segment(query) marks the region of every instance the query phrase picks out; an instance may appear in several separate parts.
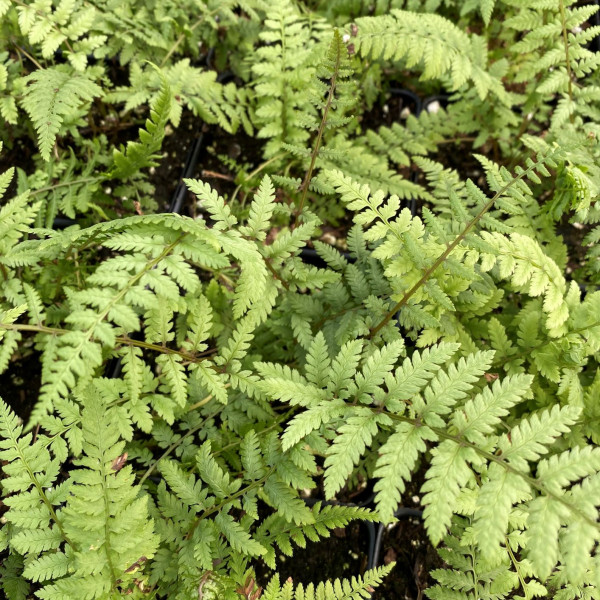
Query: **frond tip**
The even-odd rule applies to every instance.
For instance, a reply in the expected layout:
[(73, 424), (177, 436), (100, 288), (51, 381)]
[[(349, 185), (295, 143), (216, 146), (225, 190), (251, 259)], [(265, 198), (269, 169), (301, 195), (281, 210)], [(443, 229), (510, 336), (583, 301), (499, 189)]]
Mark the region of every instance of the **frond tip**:
[(82, 74), (73, 73), (61, 66), (44, 69), (38, 69), (26, 77), (25, 81), (27, 85), (22, 102), (23, 106), (34, 124), (38, 137), (38, 143), (41, 155), (44, 160), (48, 161), (64, 119), (70, 117), (82, 102), (89, 102), (95, 98), (103, 95), (101, 87)]

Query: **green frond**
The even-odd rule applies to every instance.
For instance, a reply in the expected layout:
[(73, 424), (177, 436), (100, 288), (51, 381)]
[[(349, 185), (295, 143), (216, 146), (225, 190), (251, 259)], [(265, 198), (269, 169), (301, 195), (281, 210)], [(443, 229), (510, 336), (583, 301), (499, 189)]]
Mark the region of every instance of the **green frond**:
[(245, 235), (262, 242), (266, 236), (266, 232), (272, 216), (275, 205), (275, 190), (268, 176), (265, 176), (250, 206), (250, 211), (246, 226), (240, 228), (240, 232)]
[(332, 498), (342, 487), (365, 451), (371, 444), (373, 438), (377, 433), (380, 425), (391, 425), (391, 419), (385, 414), (377, 414), (366, 408), (362, 412), (355, 411), (338, 430), (337, 435), (329, 450), (324, 464), (325, 468), (325, 498)]
[(206, 508), (207, 489), (202, 490), (202, 485), (193, 474), (187, 474), (178, 464), (173, 461), (166, 460), (160, 462), (159, 468), (166, 482), (177, 497), (181, 500), (188, 506), (196, 511), (202, 510)]
[(357, 49), (363, 56), (378, 59), (397, 61), (403, 60), (407, 68), (419, 68), (422, 72), (422, 79), (447, 78), (452, 90), (456, 90), (469, 81), (473, 82), (481, 99), (485, 98), (491, 88), (496, 93), (503, 92), (502, 87), (490, 77), (477, 58), (477, 43), (464, 32), (445, 18), (432, 14), (420, 14), (393, 9), (387, 16), (364, 17), (355, 20), (358, 31), (355, 42)]
[(198, 471), (203, 481), (209, 486), (211, 490), (217, 497), (224, 498), (238, 491), (242, 483), (241, 480), (232, 480), (227, 472), (225, 472), (212, 455), (210, 440), (201, 445), (196, 455), (196, 462), (198, 467)]
[(314, 522), (314, 518), (313, 514), (304, 501), (283, 481), (275, 475), (270, 475), (265, 481), (263, 490), (267, 500), (270, 504), (276, 508), (278, 513), (285, 519), (298, 525), (310, 524)]
[(318, 431), (322, 425), (326, 425), (343, 414), (346, 405), (339, 399), (325, 399), (314, 405), (308, 407), (308, 409), (294, 416), (288, 424), (285, 431), (282, 436), (282, 446), (284, 450), (289, 449), (313, 431)]
[[(0, 253), (2, 262), (16, 244), (28, 230), (34, 221), (40, 206), (37, 202), (31, 203), (29, 199), (29, 194), (26, 192), (3, 204), (2, 208), (0, 208)], [(0, 175), (0, 198), (8, 186), (13, 176), (13, 168)]]
[(308, 380), (313, 384), (319, 387), (324, 387), (327, 381), (330, 364), (331, 363), (327, 345), (323, 332), (319, 332), (314, 338), (309, 348), (306, 359), (306, 364), (305, 368)]
[(321, 583), (316, 586), (312, 584), (305, 587), (300, 583), (295, 590), (291, 579), (282, 586), (280, 585), (278, 576), (274, 577), (267, 586), (264, 593), (261, 597), (265, 600), (292, 600), (293, 598), (305, 600), (359, 600), (366, 597), (383, 579), (393, 567), (395, 563), (367, 571), (362, 577), (353, 577), (349, 579), (337, 579), (331, 582)]
[[(118, 582), (131, 581), (136, 577), (131, 568), (143, 555), (148, 559), (155, 555), (158, 545), (158, 537), (154, 532), (153, 521), (149, 518), (147, 497), (139, 496), (139, 489), (133, 484), (134, 478), (129, 465), (116, 469), (115, 462), (122, 454), (124, 446), (110, 411), (91, 390), (86, 394), (82, 416), (82, 426), (84, 434), (83, 455), (75, 464), (79, 467), (71, 475), (71, 494), (62, 513), (65, 531), (75, 549), (73, 560), (79, 578), (93, 575), (97, 582), (106, 582), (106, 586), (113, 587)], [(56, 583), (59, 590), (69, 590), (71, 576)]]
[(516, 375), (506, 378), (501, 381), (495, 381), (491, 388), (487, 387), (479, 394), (464, 404), (462, 411), (458, 411), (453, 414), (450, 431), (465, 437), (469, 442), (484, 443), (484, 436), (491, 434), (501, 419), (509, 414), (509, 409), (522, 400), (531, 385), (533, 378), (527, 375)]
[(437, 436), (427, 427), (416, 427), (406, 422), (401, 422), (396, 426), (394, 431), (380, 448), (374, 475), (378, 480), (375, 485), (377, 511), (382, 521), (386, 523), (391, 521), (399, 503), (401, 495), (405, 488), (405, 482), (409, 480), (420, 454), (426, 451), (426, 440), (437, 441)]
[(214, 522), (224, 536), (231, 545), (233, 549), (244, 554), (252, 556), (260, 556), (266, 552), (265, 548), (259, 543), (251, 537), (249, 533), (230, 515), (222, 511), (216, 515)]
[(426, 528), (430, 539), (436, 545), (440, 542), (447, 532), (460, 490), (474, 480), (474, 475), (470, 468), (469, 463), (476, 463), (480, 461), (476, 451), (472, 448), (464, 447), (449, 440), (444, 440), (435, 448), (425, 483), (420, 490), (425, 493), (422, 499), (425, 509), (423, 513)]
[(580, 414), (580, 408), (573, 406), (566, 406), (562, 407), (555, 405), (552, 409), (524, 418), (517, 426), (511, 429), (510, 434), (505, 434), (498, 440), (498, 447), (502, 454), (503, 459), (508, 461), (512, 465), (524, 471), (527, 467), (526, 461), (537, 460), (542, 455), (548, 452), (547, 445), (551, 443), (561, 434), (569, 431), (569, 427), (575, 423)]
[(81, 104), (86, 103), (103, 94), (102, 88), (82, 74), (74, 73), (69, 69), (60, 66), (36, 70), (25, 78), (26, 87), (22, 102), (23, 106), (33, 123), (38, 135), (38, 145), (43, 159), (49, 161), (56, 138), (66, 117), (72, 118), (73, 114), (77, 114)]
[(150, 110), (150, 118), (146, 120), (145, 129), (139, 129), (139, 142), (128, 142), (126, 148), (113, 151), (113, 160), (114, 164), (108, 175), (110, 178), (127, 179), (138, 173), (140, 169), (157, 165), (157, 152), (160, 150), (165, 133), (165, 127), (171, 114), (172, 100), (172, 93), (166, 78), (164, 74), (160, 73), (160, 91)]
[(462, 358), (455, 364), (450, 365), (447, 372), (440, 370), (423, 393), (423, 399), (419, 398), (414, 402), (415, 408), (427, 424), (432, 426), (441, 424), (440, 415), (449, 414), (454, 404), (465, 397), (467, 393), (478, 380), (490, 367), (494, 353), (487, 351), (469, 355), (466, 359)]

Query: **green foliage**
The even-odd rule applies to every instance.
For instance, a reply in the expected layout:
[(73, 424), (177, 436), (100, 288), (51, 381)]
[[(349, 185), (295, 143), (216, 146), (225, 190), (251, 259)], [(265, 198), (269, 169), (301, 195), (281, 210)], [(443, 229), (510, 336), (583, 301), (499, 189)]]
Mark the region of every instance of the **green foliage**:
[(277, 577), (270, 581), (262, 597), (266, 600), (290, 600), (294, 598), (302, 598), (308, 600), (315, 600), (319, 598), (326, 600), (340, 600), (344, 599), (353, 600), (368, 597), (369, 590), (379, 583), (390, 570), (392, 565), (366, 572), (362, 578), (354, 578), (350, 581), (335, 580), (326, 584), (321, 583), (316, 588), (310, 584), (305, 590), (301, 583), (294, 592), (293, 584), (290, 580), (281, 587)]
[(139, 131), (140, 142), (128, 142), (125, 151), (115, 150), (113, 158), (114, 166), (108, 176), (112, 178), (126, 179), (131, 177), (142, 168), (158, 165), (155, 160), (156, 154), (160, 149), (164, 135), (164, 131), (171, 112), (172, 96), (166, 77), (159, 72), (161, 79), (160, 93), (151, 111), (151, 116), (146, 122), (146, 128)]
[(22, 426), (4, 402), (0, 403), (0, 430), (2, 434), (2, 459), (9, 462), (2, 485), (10, 511), (7, 521), (9, 548), (27, 557), (22, 576), (31, 581), (44, 584), (35, 594), (41, 598), (108, 598), (119, 589), (126, 590), (134, 581), (135, 564), (149, 559), (156, 553), (158, 538), (154, 533), (152, 521), (148, 517), (147, 498), (139, 495), (139, 488), (134, 487), (131, 467), (117, 464), (125, 444), (114, 421), (115, 413), (106, 407), (93, 389), (86, 392), (80, 419), (81, 455), (73, 464), (81, 468), (72, 470), (65, 482), (56, 483), (61, 465), (61, 447), (51, 437), (43, 436), (32, 442), (32, 434), (22, 435)]
[(95, 83), (86, 77), (70, 73), (66, 70), (57, 68), (40, 69), (25, 78), (26, 90), (22, 102), (23, 106), (33, 123), (38, 135), (38, 143), (41, 155), (44, 160), (48, 161), (57, 136), (65, 119), (72, 118), (72, 114), (78, 109), (81, 102), (89, 102), (102, 93), (101, 88)]
[[(356, 520), (391, 524), (398, 508), (418, 491), (425, 533), (445, 564), (432, 572), (426, 595), (432, 599), (593, 598), (599, 594), (600, 420), (599, 164), (598, 53), (594, 51), (596, 6), (565, 0), (332, 1), (185, 0), (0, 0), (0, 145), (5, 146), (0, 180), (0, 371), (6, 384), (0, 404), (0, 591), (8, 600), (99, 598), (329, 600), (368, 598), (393, 565), (318, 582), (284, 581), (282, 563)], [(194, 174), (184, 180), (192, 199), (180, 215), (163, 214), (186, 152), (195, 132), (202, 132), (205, 151)], [(33, 365), (25, 396), (35, 400), (26, 412), (15, 390), (19, 364)], [(429, 100), (419, 114), (394, 91), (399, 85)], [(375, 492), (371, 508), (358, 508), (347, 501), (364, 484)], [(59, 217), (73, 220), (61, 230)]]
[(481, 50), (485, 51), (484, 40), (476, 36), (470, 37), (446, 19), (438, 15), (426, 15), (397, 10), (392, 10), (389, 16), (366, 17), (357, 19), (356, 24), (358, 31), (355, 43), (361, 54), (376, 59), (396, 61), (404, 60), (407, 68), (418, 67), (422, 72), (422, 80), (443, 78), (450, 91), (458, 89), (471, 80), (481, 98), (485, 98), (490, 90), (497, 93), (502, 102), (506, 97), (506, 93), (500, 83), (494, 79), (486, 69), (486, 65), (480, 63)]

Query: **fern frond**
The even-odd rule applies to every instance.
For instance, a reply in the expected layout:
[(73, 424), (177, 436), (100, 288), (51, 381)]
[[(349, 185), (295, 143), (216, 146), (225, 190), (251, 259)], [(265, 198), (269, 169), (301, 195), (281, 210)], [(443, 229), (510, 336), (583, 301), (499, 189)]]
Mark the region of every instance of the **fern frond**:
[(271, 219), (275, 205), (275, 190), (268, 176), (265, 176), (262, 181), (255, 197), (250, 206), (250, 211), (246, 226), (240, 227), (240, 233), (244, 235), (260, 241), (264, 240), (266, 236), (266, 231)]
[(480, 64), (476, 57), (477, 45), (466, 33), (441, 16), (432, 14), (419, 14), (395, 9), (385, 16), (363, 17), (356, 19), (357, 33), (355, 41), (357, 49), (363, 56), (378, 59), (398, 61), (403, 60), (408, 68), (417, 67), (421, 69), (423, 79), (441, 78), (446, 76), (452, 90), (458, 89), (468, 81), (472, 80), (482, 100), (491, 89), (502, 99), (506, 99), (506, 95), (500, 83), (494, 80)]
[(133, 485), (134, 476), (130, 465), (115, 469), (115, 460), (122, 454), (124, 446), (112, 414), (91, 389), (85, 395), (81, 421), (84, 434), (83, 457), (75, 462), (79, 468), (71, 473), (71, 494), (62, 513), (66, 533), (76, 549), (73, 556), (76, 574), (67, 576), (45, 590), (43, 597), (49, 597), (58, 592), (69, 595), (78, 584), (96, 591), (90, 597), (95, 598), (118, 585), (126, 586), (137, 577), (131, 568), (143, 556), (150, 560), (158, 548), (158, 537), (154, 532), (153, 521), (149, 518), (147, 497), (139, 496), (139, 488)]
[(166, 78), (160, 71), (160, 91), (150, 110), (150, 118), (146, 120), (145, 129), (139, 129), (139, 142), (128, 142), (126, 148), (119, 150), (114, 150), (113, 155), (114, 165), (107, 175), (111, 178), (126, 179), (131, 178), (143, 168), (156, 166), (157, 153), (161, 147), (165, 132), (165, 127), (171, 114), (172, 100), (173, 96)]
[(378, 480), (375, 485), (377, 511), (383, 522), (390, 522), (398, 506), (401, 495), (405, 488), (405, 482), (409, 480), (418, 458), (427, 448), (425, 440), (437, 441), (437, 437), (427, 426), (416, 428), (408, 423), (399, 423), (393, 432), (379, 450), (380, 455), (377, 461), (374, 475)]
[(367, 408), (360, 412), (356, 411), (338, 430), (338, 434), (330, 448), (324, 464), (325, 468), (325, 498), (332, 498), (342, 487), (365, 451), (371, 444), (373, 437), (378, 431), (380, 425), (391, 425), (391, 420), (387, 415), (375, 414)]
[(321, 583), (316, 586), (312, 584), (306, 586), (299, 584), (295, 591), (291, 579), (281, 586), (277, 575), (270, 582), (261, 597), (265, 600), (289, 600), (296, 598), (306, 600), (358, 600), (367, 596), (383, 579), (393, 567), (395, 563), (391, 564), (367, 571), (362, 577), (354, 577), (342, 580), (338, 579), (331, 582)]
[(25, 78), (26, 85), (25, 94), (22, 100), (22, 104), (33, 123), (38, 135), (38, 143), (41, 155), (44, 160), (49, 161), (52, 150), (64, 119), (71, 116), (80, 106), (82, 102), (91, 102), (94, 98), (102, 95), (103, 91), (97, 84), (82, 74), (75, 73), (61, 66), (44, 69), (38, 69)]

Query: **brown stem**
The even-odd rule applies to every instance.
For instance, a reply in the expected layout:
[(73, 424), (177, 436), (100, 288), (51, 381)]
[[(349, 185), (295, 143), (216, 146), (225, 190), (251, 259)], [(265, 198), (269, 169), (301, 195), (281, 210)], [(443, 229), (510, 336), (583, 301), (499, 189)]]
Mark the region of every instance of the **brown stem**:
[[(489, 462), (494, 462), (506, 470), (520, 477), (524, 480), (534, 489), (560, 503), (578, 516), (589, 525), (600, 530), (600, 523), (592, 519), (582, 511), (568, 502), (563, 494), (553, 492), (545, 487), (541, 481), (521, 471), (510, 464), (500, 455), (488, 451), (481, 448), (475, 443), (469, 441), (459, 435), (450, 434), (447, 430), (429, 425), (430, 430), (443, 439), (452, 441), (459, 445), (470, 448)], [(405, 422), (417, 426), (422, 425), (420, 418), (412, 418), (387, 412), (385, 413), (393, 420)], [(377, 410), (373, 408), (370, 410)]]
[(331, 80), (327, 101), (324, 108), (323, 115), (319, 128), (315, 145), (311, 156), (311, 160), (310, 164), (300, 188), (301, 192), (301, 198), (297, 209), (294, 223), (294, 227), (296, 227), (304, 206), (319, 150), (327, 121), (327, 117), (333, 101), (337, 79), (341, 61), (341, 46), (337, 45), (336, 61)]
[(39, 62), (31, 55), (26, 51), (18, 45), (14, 44), (17, 51), (17, 53), (22, 54), (28, 58), (38, 69), (43, 70), (43, 68)]
[[(565, 50), (566, 66), (568, 78), (568, 94), (571, 105), (573, 102), (573, 97), (572, 74), (571, 70), (568, 37), (566, 26), (566, 18), (564, 0), (559, 0), (559, 4), (560, 8), (563, 39)], [(574, 123), (574, 117), (573, 112), (570, 112), (570, 122)]]
[(401, 299), (387, 314), (380, 322), (379, 324), (370, 331), (369, 338), (371, 338), (381, 330), (401, 308), (405, 306), (413, 295), (424, 285), (437, 269), (448, 257), (456, 247), (460, 243), (479, 221), (491, 208), (499, 197), (516, 182), (522, 179), (538, 165), (536, 163), (522, 172), (501, 188), (480, 210), (466, 226), (463, 230), (427, 270), (415, 285), (409, 289)]
[(280, 281), (283, 286), (286, 290), (289, 290), (289, 284), (283, 279), (281, 277), (274, 268), (272, 264), (271, 263), (270, 259), (265, 257), (265, 263), (268, 269), (277, 280)]
[[(172, 354), (180, 356), (182, 359), (191, 363), (199, 363), (206, 359), (206, 355), (213, 354), (215, 350), (211, 349), (199, 354), (192, 355), (182, 351), (169, 348), (161, 345), (157, 345), (140, 340), (136, 340), (126, 336), (116, 336), (115, 340), (117, 344), (139, 347), (145, 349), (164, 354)], [(53, 328), (42, 325), (35, 325), (8, 323), (0, 323), (0, 329), (18, 331), (28, 331), (60, 336), (72, 331), (68, 329), (63, 329)]]
[(209, 170), (202, 170), (202, 177), (205, 178), (205, 177), (221, 179), (226, 181), (230, 181), (230, 182), (235, 180), (235, 178), (230, 175), (224, 174)]

